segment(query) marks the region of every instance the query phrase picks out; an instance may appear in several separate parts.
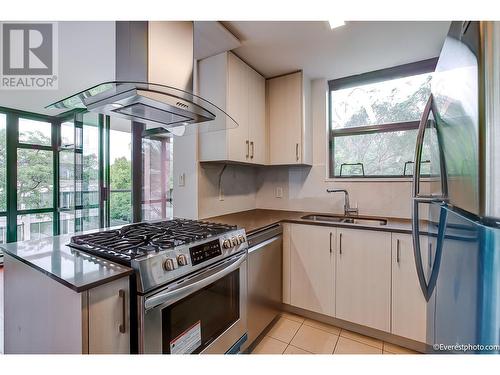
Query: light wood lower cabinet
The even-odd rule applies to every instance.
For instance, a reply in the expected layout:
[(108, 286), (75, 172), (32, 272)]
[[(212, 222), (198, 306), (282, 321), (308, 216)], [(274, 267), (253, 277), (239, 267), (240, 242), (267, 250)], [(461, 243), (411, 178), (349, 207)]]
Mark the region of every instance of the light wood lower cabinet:
[(335, 295), (336, 299), (336, 317), (345, 320), (384, 331), (390, 332), (391, 286), (391, 234), (387, 232), (368, 231), (353, 229), (337, 228), (336, 279)]
[[(401, 336), (409, 338), (421, 342), (426, 342), (426, 302), (419, 285), (415, 264), (413, 252), (412, 236), (407, 234), (399, 234), (393, 233), (392, 238), (392, 333)], [(427, 251), (422, 251), (424, 262), (427, 258)], [(427, 246), (421, 246), (425, 250)]]
[[(283, 303), (376, 329), (421, 342), (426, 342), (426, 316), (427, 304), (421, 292), (416, 272), (411, 235), (369, 230), (299, 224), (284, 224), (283, 237)], [(429, 267), (427, 242), (425, 237), (421, 243), (423, 261), (427, 271)]]
[(333, 315), (335, 310), (335, 285), (335, 256), (334, 249), (336, 228), (296, 224), (292, 224), (289, 231), (290, 235), (289, 251), (290, 277), (290, 305), (327, 315)]

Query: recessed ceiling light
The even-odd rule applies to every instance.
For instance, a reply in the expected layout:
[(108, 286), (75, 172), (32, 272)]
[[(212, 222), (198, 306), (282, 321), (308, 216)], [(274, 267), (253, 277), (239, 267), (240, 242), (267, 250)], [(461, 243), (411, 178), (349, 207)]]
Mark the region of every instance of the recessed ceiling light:
[(122, 104), (118, 103), (111, 103), (111, 106), (115, 108), (122, 108), (123, 106)]
[(339, 20), (330, 20), (328, 21), (331, 29), (337, 28), (345, 25), (345, 21)]

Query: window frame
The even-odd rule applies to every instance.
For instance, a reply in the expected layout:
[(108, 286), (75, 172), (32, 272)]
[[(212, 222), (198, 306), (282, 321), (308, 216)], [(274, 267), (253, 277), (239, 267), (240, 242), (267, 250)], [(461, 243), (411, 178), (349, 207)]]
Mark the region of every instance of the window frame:
[[(6, 115), (7, 128), (6, 133), (6, 211), (0, 212), (0, 216), (6, 216), (6, 242), (17, 242), (17, 220), (18, 216), (36, 214), (51, 213), (53, 218), (53, 235), (59, 234), (59, 225), (57, 205), (56, 199), (59, 193), (58, 184), (59, 175), (55, 167), (59, 164), (58, 155), (59, 129), (60, 119), (56, 117), (43, 115), (9, 108), (4, 107), (0, 107), (0, 112)], [(19, 149), (43, 150), (52, 152), (52, 166), (53, 170), (52, 181), (53, 186), (52, 193), (52, 207), (29, 209), (18, 209), (17, 185), (18, 171), (17, 154)], [(20, 118), (51, 123), (51, 142), (50, 146), (25, 143), (19, 142), (19, 120)]]
[(344, 136), (352, 136), (379, 133), (393, 132), (418, 129), (420, 120), (370, 125), (357, 127), (337, 129), (332, 129), (332, 97), (334, 91), (367, 84), (371, 84), (410, 76), (434, 72), (438, 61), (438, 57), (428, 59), (359, 74), (331, 80), (328, 81), (328, 107), (327, 150), (327, 180), (334, 180), (338, 179), (345, 180), (349, 179), (370, 180), (409, 180), (412, 175), (355, 175), (335, 176), (335, 139)]

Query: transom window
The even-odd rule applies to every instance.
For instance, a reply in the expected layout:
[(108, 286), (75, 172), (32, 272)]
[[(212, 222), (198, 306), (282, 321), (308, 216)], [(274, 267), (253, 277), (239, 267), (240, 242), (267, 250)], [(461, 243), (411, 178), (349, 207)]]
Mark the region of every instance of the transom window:
[[(431, 59), (358, 75), (329, 81), (330, 139), (330, 162), (329, 174), (331, 178), (352, 177), (403, 177), (412, 175), (414, 151), (419, 120), (431, 92), (430, 83), (437, 60)], [(426, 155), (429, 145), (424, 145), (423, 160), (426, 160)], [(428, 174), (427, 166), (425, 162), (422, 167), (424, 174)]]

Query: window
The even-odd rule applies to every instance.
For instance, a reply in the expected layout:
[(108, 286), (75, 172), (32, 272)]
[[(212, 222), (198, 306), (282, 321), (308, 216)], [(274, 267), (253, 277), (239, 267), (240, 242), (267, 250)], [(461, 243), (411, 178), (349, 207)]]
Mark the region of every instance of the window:
[(23, 118), (19, 118), (19, 142), (22, 143), (33, 144), (47, 146), (51, 146), (51, 133), (52, 125), (50, 122), (46, 122), (34, 120)]
[[(137, 202), (137, 212), (141, 206), (144, 219), (160, 219), (172, 216), (172, 140), (155, 133), (143, 139), (143, 152), (138, 163), (142, 162), (144, 167), (144, 178), (137, 181), (132, 181), (133, 156), (131, 152), (132, 129), (130, 121), (113, 119), (90, 112), (78, 112), (55, 117), (0, 107), (0, 243), (44, 238), (50, 236), (126, 224), (132, 221), (132, 189), (135, 183), (145, 182), (143, 200)], [(136, 131), (136, 137), (141, 137), (141, 133)]]
[(6, 232), (7, 228), (6, 213), (6, 204), (7, 200), (6, 189), (7, 185), (6, 184), (6, 131), (7, 117), (5, 113), (0, 113), (0, 216), (0, 243), (7, 243)]
[(131, 222), (132, 218), (132, 188), (131, 143), (131, 122), (114, 119), (111, 121), (109, 134), (110, 144), (109, 148), (110, 156), (110, 214), (110, 225), (113, 226), (126, 224)]
[[(430, 94), (430, 83), (437, 59), (423, 61), (336, 80), (329, 81), (330, 137), (330, 177), (402, 177), (411, 175), (413, 170), (413, 157), (419, 120)], [(430, 144), (424, 145), (423, 159), (428, 158)], [(423, 164), (423, 174), (429, 166)]]

